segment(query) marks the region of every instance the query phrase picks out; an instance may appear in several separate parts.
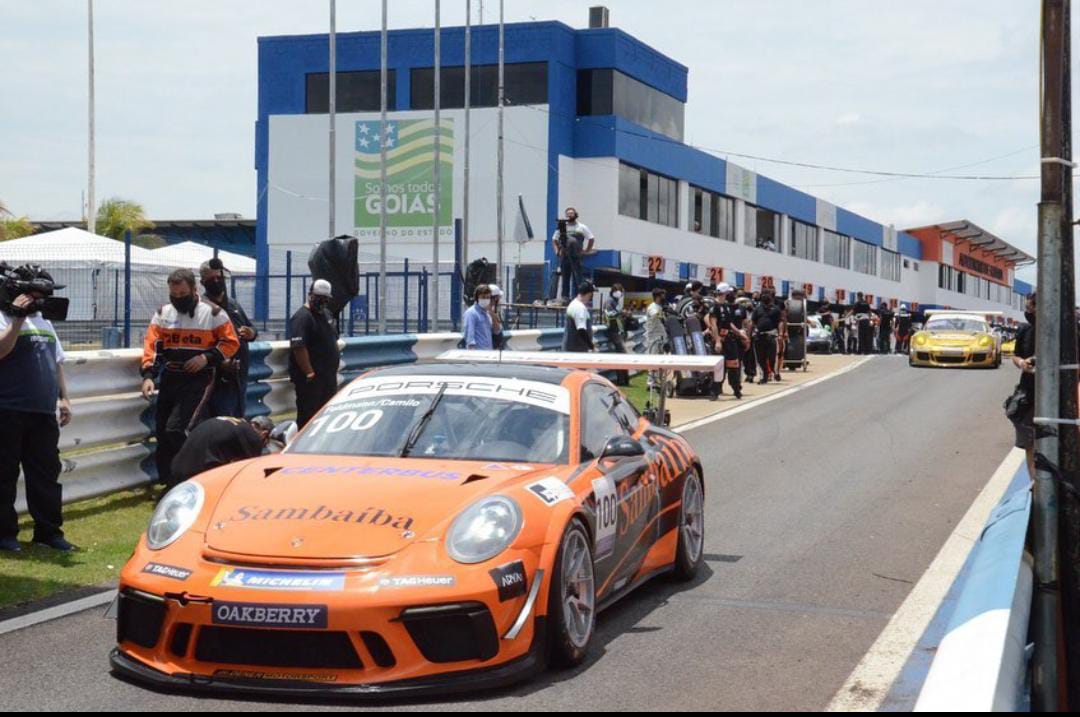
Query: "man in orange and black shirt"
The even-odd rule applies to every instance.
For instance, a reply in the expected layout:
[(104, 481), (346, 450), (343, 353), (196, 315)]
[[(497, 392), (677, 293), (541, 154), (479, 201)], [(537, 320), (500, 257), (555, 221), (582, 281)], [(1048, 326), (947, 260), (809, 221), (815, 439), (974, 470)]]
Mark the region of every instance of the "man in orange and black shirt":
[(155, 377), (161, 378), (156, 408), (155, 429), (157, 444), (155, 456), (159, 480), (169, 489), (175, 485), (171, 469), (172, 461), (186, 439), (188, 432), (204, 417), (214, 386), (216, 369), (223, 362), (233, 357), (239, 349), (239, 340), (227, 313), (215, 305), (198, 297), (193, 271), (182, 269), (173, 272), (168, 279), (170, 303), (162, 306), (154, 315), (145, 337), (141, 371), (143, 377), (142, 394), (148, 401), (153, 394)]

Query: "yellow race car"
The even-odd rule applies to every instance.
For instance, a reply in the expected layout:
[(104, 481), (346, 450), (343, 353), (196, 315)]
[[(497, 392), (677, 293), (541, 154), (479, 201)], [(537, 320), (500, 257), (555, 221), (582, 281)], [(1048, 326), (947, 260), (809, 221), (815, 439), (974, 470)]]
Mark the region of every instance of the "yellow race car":
[(993, 333), (986, 314), (981, 312), (941, 311), (930, 311), (924, 325), (912, 338), (908, 364), (912, 366), (947, 367), (970, 367), (997, 368), (1002, 362), (1001, 338)]

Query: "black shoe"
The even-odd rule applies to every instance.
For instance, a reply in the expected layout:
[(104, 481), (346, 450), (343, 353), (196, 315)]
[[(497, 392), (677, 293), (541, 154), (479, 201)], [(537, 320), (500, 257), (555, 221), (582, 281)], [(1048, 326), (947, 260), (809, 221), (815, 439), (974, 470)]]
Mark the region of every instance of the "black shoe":
[(741, 391), (737, 391), (739, 392), (735, 392), (734, 395), (737, 400), (741, 400), (742, 399), (742, 395)]
[(0, 551), (12, 553), (18, 553), (22, 551), (21, 546), (16, 538), (5, 538), (0, 540)]
[(34, 545), (45, 547), (62, 552), (73, 552), (78, 548), (69, 542), (62, 536), (54, 536), (47, 539), (36, 539), (33, 541)]

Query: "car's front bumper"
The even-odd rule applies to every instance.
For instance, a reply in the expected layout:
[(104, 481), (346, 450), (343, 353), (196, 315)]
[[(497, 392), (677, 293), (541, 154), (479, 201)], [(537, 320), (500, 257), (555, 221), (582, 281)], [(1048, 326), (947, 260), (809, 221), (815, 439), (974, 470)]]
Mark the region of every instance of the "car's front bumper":
[(997, 362), (997, 355), (993, 347), (972, 349), (967, 347), (961, 348), (948, 347), (944, 348), (929, 346), (922, 347), (912, 346), (909, 355), (911, 365), (918, 366), (953, 368), (989, 368), (995, 366)]
[(546, 658), (545, 617), (533, 619), (533, 640), (527, 652), (522, 656), (494, 666), (462, 670), (435, 675), (377, 683), (340, 683), (271, 677), (245, 678), (239, 676), (213, 675), (209, 676), (181, 671), (167, 672), (151, 667), (118, 648), (112, 649), (109, 659), (114, 674), (157, 689), (191, 692), (205, 692), (282, 697), (332, 699), (336, 697), (373, 700), (432, 695), (450, 695), (503, 687), (534, 675), (544, 668)]

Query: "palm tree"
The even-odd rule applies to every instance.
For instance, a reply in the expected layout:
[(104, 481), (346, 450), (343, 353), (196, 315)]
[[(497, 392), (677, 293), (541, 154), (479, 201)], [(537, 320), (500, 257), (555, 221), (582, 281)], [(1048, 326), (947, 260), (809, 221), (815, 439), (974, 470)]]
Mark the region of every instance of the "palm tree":
[(131, 231), (133, 237), (137, 238), (146, 231), (154, 228), (154, 223), (147, 218), (142, 205), (133, 201), (114, 197), (103, 201), (98, 210), (96, 222), (96, 233), (117, 240), (123, 240), (127, 231)]
[[(26, 237), (34, 233), (34, 228), (30, 221), (27, 217), (0, 216), (0, 242)], [(4, 212), (11, 215), (5, 208)]]

